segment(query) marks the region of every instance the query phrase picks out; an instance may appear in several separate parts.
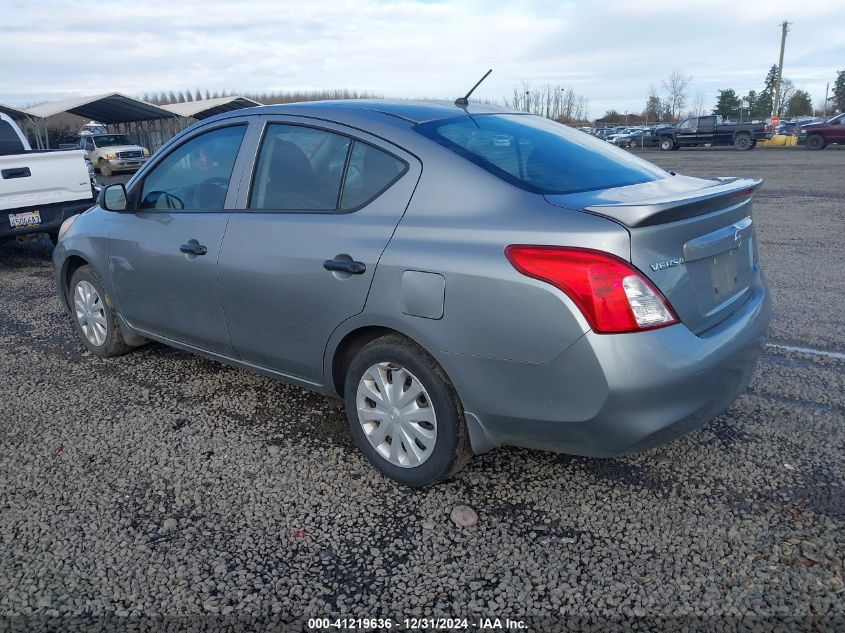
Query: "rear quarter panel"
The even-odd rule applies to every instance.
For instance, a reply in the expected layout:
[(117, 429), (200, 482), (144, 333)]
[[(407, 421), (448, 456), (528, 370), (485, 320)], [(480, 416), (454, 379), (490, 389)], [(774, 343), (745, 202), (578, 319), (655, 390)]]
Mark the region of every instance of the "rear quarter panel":
[[(556, 207), (541, 198), (498, 180), (481, 169), (444, 150), (423, 158), (423, 174), (407, 211), (379, 261), (364, 313), (346, 323), (333, 338), (335, 343), (346, 332), (362, 325), (384, 325), (405, 333), (432, 352), (447, 352), (533, 363), (548, 363), (590, 329), (579, 310), (565, 294), (548, 284), (521, 275), (508, 263), (503, 250), (510, 244), (545, 244), (578, 246), (601, 249), (627, 258), (630, 254), (628, 231), (610, 220)], [(406, 271), (431, 272), (443, 276), (445, 283), (442, 318), (428, 318), (401, 313), (402, 279)]]

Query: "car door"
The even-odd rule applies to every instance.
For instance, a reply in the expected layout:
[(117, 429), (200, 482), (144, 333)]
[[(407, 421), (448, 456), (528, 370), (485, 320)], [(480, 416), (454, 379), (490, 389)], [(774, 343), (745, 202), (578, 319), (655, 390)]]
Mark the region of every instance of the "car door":
[(236, 197), (240, 174), (235, 169), (242, 166), (250, 120), (239, 117), (203, 127), (163, 153), (133, 181), (129, 193), (130, 211), (116, 213), (109, 237), (109, 267), (116, 300), (121, 314), (134, 327), (146, 333), (226, 356), (233, 356), (217, 284), (217, 261), (231, 207)]
[(253, 168), (244, 174), (238, 204), (231, 216), (220, 257), (219, 282), (232, 344), (242, 360), (313, 383), (323, 383), (323, 357), (328, 338), (339, 324), (363, 310), (376, 265), (407, 206), (422, 169), (417, 158), (378, 138), (331, 123), (305, 124), (309, 120), (292, 117), (264, 118), (264, 130)]
[(676, 142), (687, 144), (696, 142), (696, 128), (697, 118), (687, 118), (679, 123), (676, 129)]
[(713, 142), (716, 125), (716, 116), (705, 116), (697, 118), (696, 138), (699, 143), (704, 144)]
[(833, 142), (841, 144), (845, 143), (845, 115), (841, 115), (837, 118), (832, 120), (829, 125), (827, 135), (827, 142)]

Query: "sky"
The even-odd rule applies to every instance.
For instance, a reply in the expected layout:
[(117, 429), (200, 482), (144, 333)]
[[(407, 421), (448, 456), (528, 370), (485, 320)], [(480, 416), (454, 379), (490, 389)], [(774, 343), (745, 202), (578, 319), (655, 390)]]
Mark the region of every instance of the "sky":
[(184, 89), (254, 91), (338, 88), (365, 90), (396, 98), (454, 98), (464, 94), (489, 67), (494, 72), (475, 93), (480, 99), (503, 100), (526, 81), (534, 88), (546, 83), (570, 86), (589, 100), (590, 117), (600, 116), (607, 110), (642, 112), (651, 85), (660, 92), (662, 81), (675, 69), (693, 78), (688, 89), (690, 101), (700, 92), (706, 107), (712, 107), (719, 88), (734, 88), (739, 94), (762, 87), (766, 72), (778, 60), (781, 21), (790, 20), (783, 73), (821, 105), (827, 82), (834, 82), (837, 70), (845, 70), (845, 14), (841, 0), (573, 0), (300, 0), (110, 0), (94, 3), (89, 0), (0, 0), (0, 103), (20, 107), (51, 100), (117, 91), (139, 97), (142, 93)]

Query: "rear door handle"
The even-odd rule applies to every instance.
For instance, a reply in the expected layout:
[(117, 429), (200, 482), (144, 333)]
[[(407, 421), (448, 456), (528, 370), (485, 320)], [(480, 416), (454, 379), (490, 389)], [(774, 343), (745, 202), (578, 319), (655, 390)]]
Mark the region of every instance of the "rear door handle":
[(326, 270), (340, 272), (344, 272), (352, 274), (362, 274), (366, 272), (366, 266), (364, 262), (345, 260), (336, 260), (325, 260), (323, 265)]
[(185, 254), (197, 256), (204, 255), (207, 253), (207, 247), (198, 243), (198, 241), (194, 239), (190, 239), (187, 243), (180, 246), (180, 251)]

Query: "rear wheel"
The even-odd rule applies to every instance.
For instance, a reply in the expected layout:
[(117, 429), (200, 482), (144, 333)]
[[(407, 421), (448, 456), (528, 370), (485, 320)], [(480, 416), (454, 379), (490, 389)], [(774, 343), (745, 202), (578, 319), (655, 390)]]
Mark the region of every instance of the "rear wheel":
[(806, 145), (808, 149), (815, 150), (822, 150), (825, 146), (825, 142), (822, 136), (817, 134), (813, 134), (808, 136), (806, 140)]
[(390, 335), (375, 340), (359, 351), (350, 364), (345, 378), (344, 399), (351, 431), (360, 450), (375, 468), (401, 484), (418, 487), (434, 484), (457, 473), (471, 457), (468, 435), (460, 401), (445, 372), (427, 352), (401, 335)]
[(742, 151), (746, 151), (752, 149), (753, 143), (750, 134), (737, 134), (734, 139), (734, 146), (736, 150)]
[(669, 151), (675, 149), (675, 143), (671, 137), (665, 137), (660, 140), (660, 149), (663, 151)]
[(74, 273), (68, 291), (68, 297), (76, 329), (83, 342), (90, 352), (101, 358), (108, 358), (125, 354), (133, 349), (124, 341), (112, 300), (99, 277), (89, 265), (79, 267)]

